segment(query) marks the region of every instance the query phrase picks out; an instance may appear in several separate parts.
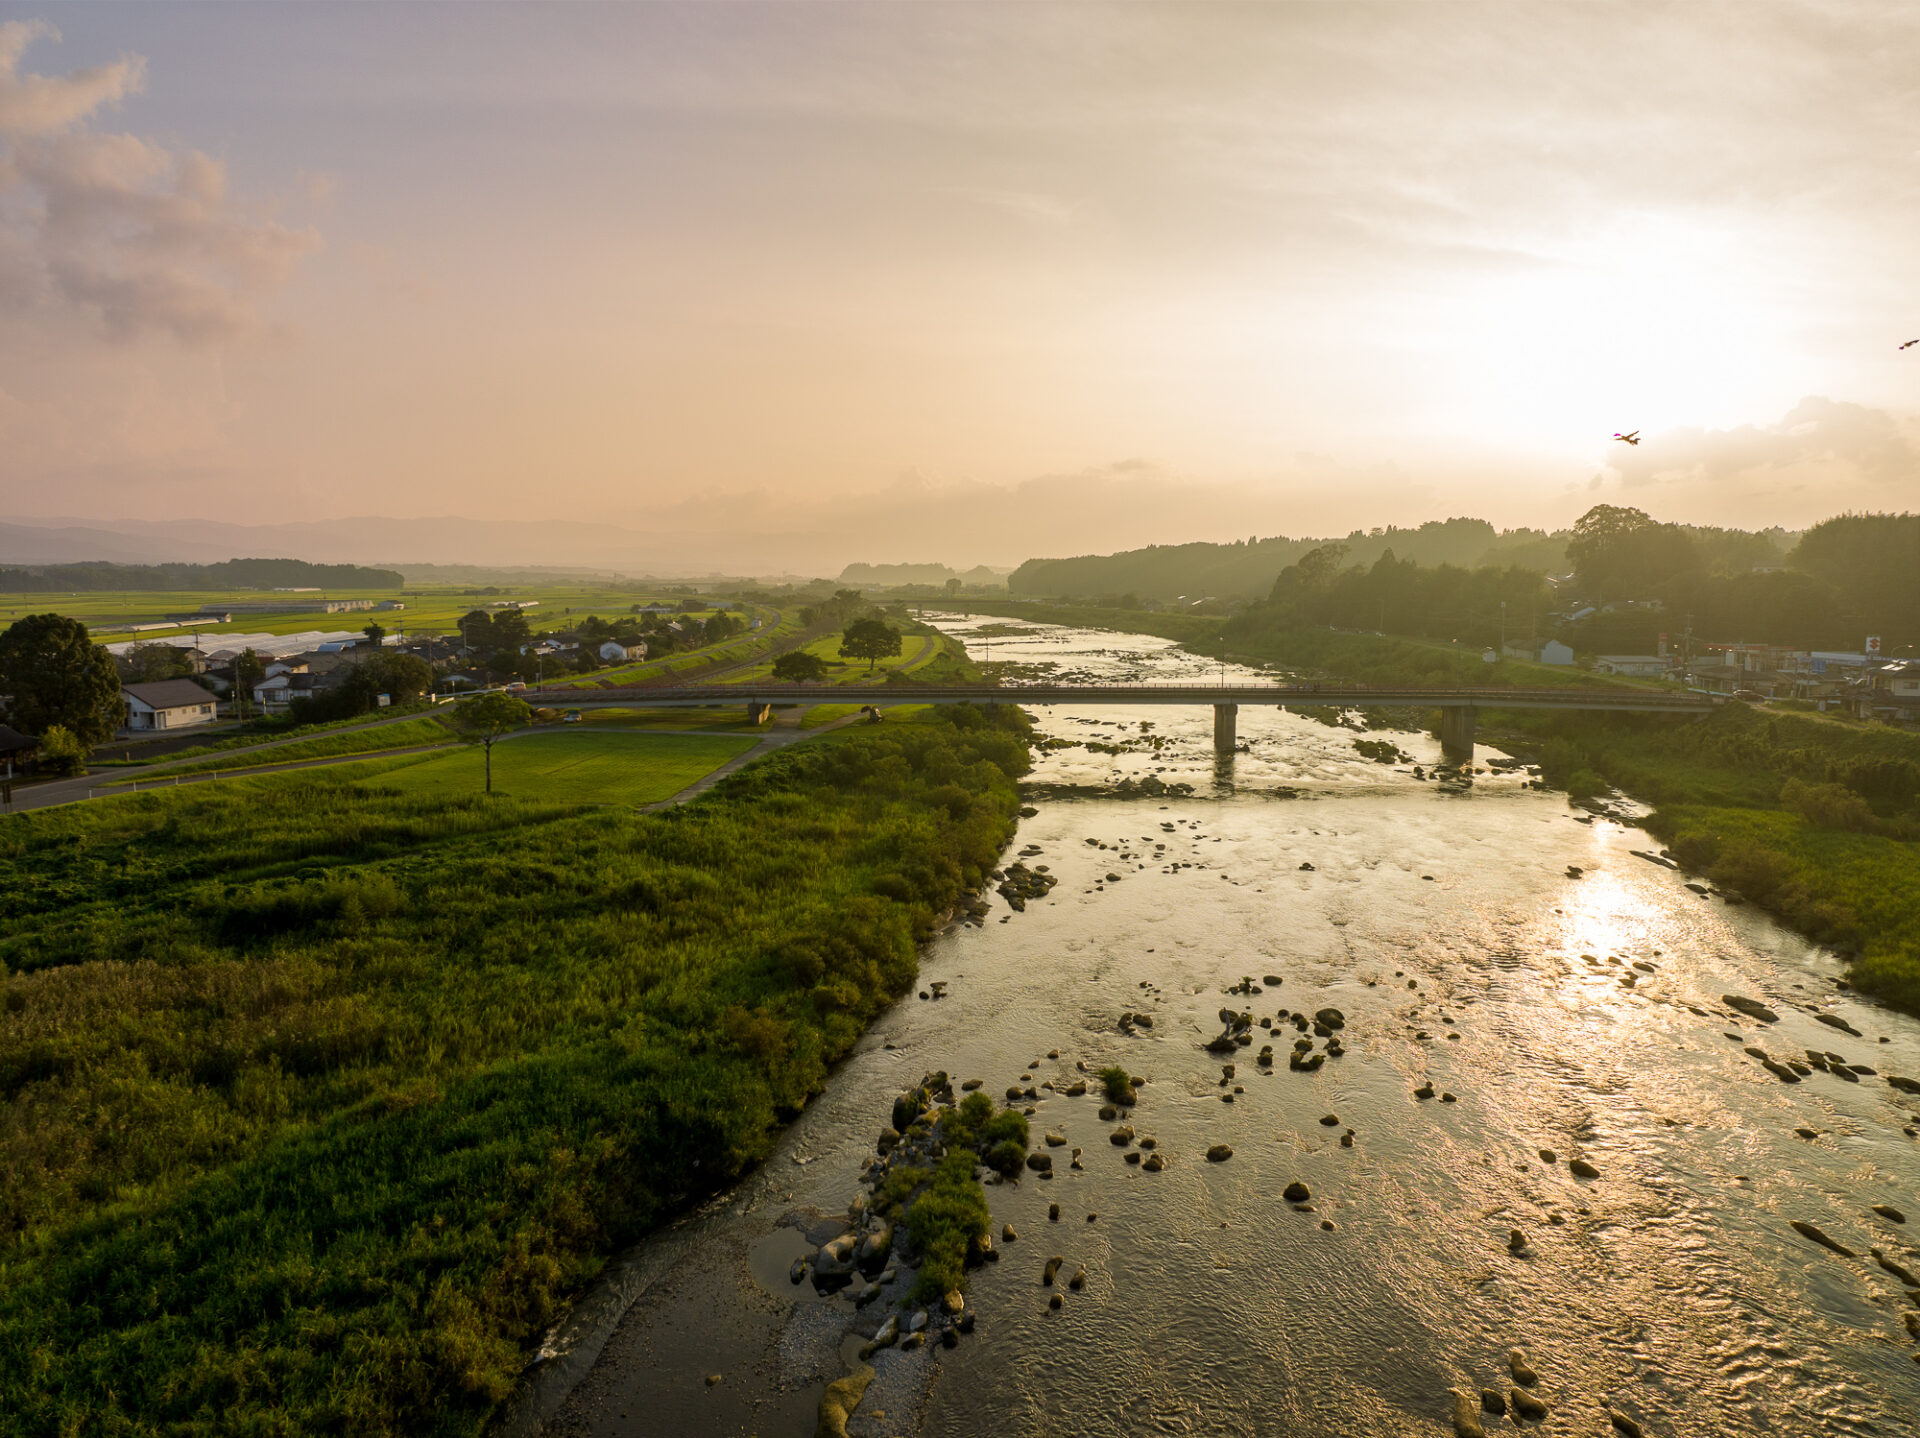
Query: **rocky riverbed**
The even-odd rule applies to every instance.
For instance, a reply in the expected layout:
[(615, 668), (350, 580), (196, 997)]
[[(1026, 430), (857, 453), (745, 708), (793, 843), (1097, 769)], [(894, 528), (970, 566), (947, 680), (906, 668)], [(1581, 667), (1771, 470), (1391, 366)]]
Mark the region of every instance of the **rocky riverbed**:
[[(1920, 1406), (1920, 1025), (1857, 1001), (1838, 961), (1667, 863), (1622, 801), (1580, 812), (1492, 752), (1467, 771), (1443, 764), (1428, 735), (1370, 730), (1396, 751), (1355, 751), (1354, 728), (1241, 709), (1248, 753), (1217, 762), (1205, 711), (1152, 710), (1160, 744), (1136, 746), (1140, 711), (1041, 712), (1043, 727), (1083, 742), (1040, 757), (1033, 805), (1005, 861), (1053, 882), (986, 900), (927, 949), (918, 990), (882, 1019), (765, 1169), (656, 1246), (668, 1255), (553, 1432), (813, 1433), (832, 1385), (874, 1373), (858, 1397), (838, 1388), (850, 1434), (1096, 1433), (1419, 1434), (1509, 1430), (1667, 1434), (1904, 1434)], [(995, 1253), (967, 1272), (968, 1335), (921, 1295), (895, 1229), (880, 1260), (871, 1196), (897, 1099), (943, 1069), (955, 1099), (982, 1093), (1028, 1120), (1037, 1168), (981, 1169)], [(993, 641), (996, 660), (1021, 649), (1098, 677), (1176, 677), (1192, 664), (1159, 642), (1048, 631)], [(857, 1278), (822, 1292), (817, 1255), (850, 1234)], [(861, 1351), (926, 1310), (928, 1340)]]

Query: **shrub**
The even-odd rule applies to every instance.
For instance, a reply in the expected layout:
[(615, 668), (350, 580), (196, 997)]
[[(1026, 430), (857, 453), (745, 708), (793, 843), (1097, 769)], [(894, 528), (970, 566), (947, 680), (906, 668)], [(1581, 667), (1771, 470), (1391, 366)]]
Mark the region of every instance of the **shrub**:
[(85, 773), (90, 750), (79, 738), (63, 726), (53, 724), (40, 737), (36, 751), (36, 763), (39, 768), (49, 773), (61, 775), (76, 775)]
[(907, 1209), (907, 1229), (921, 1256), (914, 1292), (915, 1299), (926, 1303), (963, 1286), (965, 1261), (969, 1247), (987, 1236), (992, 1218), (983, 1191), (974, 1178), (974, 1154), (963, 1150), (949, 1153)]
[(1130, 1076), (1125, 1068), (1115, 1066), (1102, 1069), (1099, 1076), (1107, 1097), (1114, 1103), (1132, 1102), (1135, 1097), (1132, 1086)]
[(1780, 797), (1782, 805), (1818, 827), (1859, 833), (1870, 832), (1875, 828), (1874, 814), (1866, 800), (1848, 786), (1828, 783), (1807, 783), (1797, 778), (1789, 778), (1782, 788)]
[(984, 1159), (987, 1166), (1006, 1176), (1016, 1176), (1023, 1166), (1026, 1155), (1026, 1145), (1012, 1139), (1007, 1139), (992, 1144), (985, 1152)]

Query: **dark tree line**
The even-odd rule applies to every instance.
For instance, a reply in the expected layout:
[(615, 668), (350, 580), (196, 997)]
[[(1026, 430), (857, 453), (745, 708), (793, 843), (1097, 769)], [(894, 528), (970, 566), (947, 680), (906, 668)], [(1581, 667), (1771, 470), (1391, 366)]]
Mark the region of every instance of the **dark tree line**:
[(405, 583), (400, 572), (347, 564), (328, 565), (290, 559), (236, 559), (210, 564), (168, 563), (153, 565), (132, 565), (104, 562), (0, 567), (0, 592), (63, 592), (203, 590), (236, 587), (249, 588), (398, 589)]

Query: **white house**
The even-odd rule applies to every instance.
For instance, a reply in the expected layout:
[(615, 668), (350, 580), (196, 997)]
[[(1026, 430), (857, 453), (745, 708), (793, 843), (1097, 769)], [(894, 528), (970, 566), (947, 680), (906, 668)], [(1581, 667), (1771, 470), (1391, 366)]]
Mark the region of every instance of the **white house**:
[(1660, 677), (1666, 673), (1669, 667), (1669, 661), (1659, 656), (1645, 655), (1601, 655), (1596, 657), (1595, 670), (1600, 673), (1629, 677)]
[(216, 695), (186, 678), (122, 686), (122, 693), (127, 715), (127, 728), (139, 730), (169, 730), (214, 722), (217, 717)]
[(600, 658), (609, 661), (636, 660), (645, 659), (647, 652), (647, 645), (643, 642), (626, 644), (614, 639), (609, 639), (599, 644), (598, 653)]

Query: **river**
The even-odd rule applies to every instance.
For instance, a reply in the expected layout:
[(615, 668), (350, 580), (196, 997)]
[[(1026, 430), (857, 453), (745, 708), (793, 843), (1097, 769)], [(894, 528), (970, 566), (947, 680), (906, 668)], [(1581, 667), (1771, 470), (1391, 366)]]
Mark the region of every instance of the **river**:
[[(1074, 747), (1035, 749), (1035, 805), (1009, 850), (1060, 879), (1049, 897), (947, 931), (923, 953), (920, 988), (944, 980), (946, 998), (908, 997), (882, 1017), (757, 1174), (630, 1262), (645, 1290), (547, 1432), (810, 1435), (822, 1385), (844, 1370), (853, 1304), (786, 1281), (811, 1215), (843, 1212), (895, 1095), (932, 1069), (984, 1080), (989, 1094), (1119, 1064), (1147, 1081), (1128, 1122), (1169, 1160), (1158, 1174), (1128, 1163), (1089, 1098), (1039, 1091), (1033, 1141), (1051, 1129), (1084, 1150), (1084, 1170), (988, 1188), (1002, 1259), (975, 1272), (967, 1300), (979, 1326), (955, 1348), (877, 1354), (878, 1377), (849, 1426), (854, 1434), (1437, 1434), (1451, 1432), (1449, 1389), (1513, 1391), (1507, 1355), (1522, 1350), (1555, 1431), (1604, 1434), (1615, 1411), (1659, 1435), (1920, 1433), (1914, 1299), (1868, 1250), (1920, 1271), (1920, 1104), (1880, 1075), (1920, 1075), (1920, 1023), (1852, 998), (1839, 961), (1748, 908), (1689, 891), (1681, 874), (1632, 855), (1658, 842), (1503, 771), (1445, 784), (1412, 772), (1440, 760), (1433, 738), (1242, 707), (1243, 754), (1217, 760), (1208, 709), (1036, 710), (1041, 735)], [(948, 616), (938, 621), (981, 658), (1062, 679), (1251, 678), (1150, 637)], [(1282, 1022), (1233, 1055), (1207, 1052), (1223, 1005), (1264, 1017), (1338, 1007), (1346, 1053), (1309, 1074), (1286, 1065), (1296, 1031)], [(1878, 1074), (1781, 1082), (1746, 1049), (1784, 1060), (1831, 1053)], [(1050, 1311), (1041, 1266), (1055, 1254), (1087, 1281)], [(1728, 993), (1772, 1006), (1772, 1025), (1727, 1010)], [(1388, 741), (1413, 762), (1375, 763), (1354, 740)], [(1859, 1256), (1843, 1257), (1794, 1231), (1809, 1222)], [(1137, 794), (1148, 775), (1192, 793)], [(1252, 1061), (1266, 1041), (1282, 1056), (1270, 1071)], [(1150, 1013), (1153, 1027), (1123, 1030), (1125, 1011)]]

